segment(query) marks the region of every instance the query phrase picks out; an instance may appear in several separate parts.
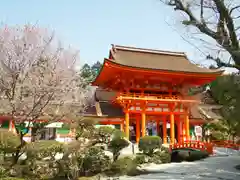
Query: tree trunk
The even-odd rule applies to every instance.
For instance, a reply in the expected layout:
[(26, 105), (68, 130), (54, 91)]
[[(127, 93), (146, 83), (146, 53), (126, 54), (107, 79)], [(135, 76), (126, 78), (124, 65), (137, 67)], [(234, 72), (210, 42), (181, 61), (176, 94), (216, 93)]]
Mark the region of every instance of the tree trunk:
[(114, 154), (113, 152), (113, 160), (114, 162), (117, 161), (118, 158), (120, 154), (119, 152), (115, 152)]
[(23, 141), (24, 134), (20, 131), (19, 136), (21, 144), (17, 147), (17, 150), (14, 157), (12, 166), (16, 164), (17, 164), (18, 160), (20, 156), (20, 152), (23, 147), (24, 147), (25, 143), (24, 139)]

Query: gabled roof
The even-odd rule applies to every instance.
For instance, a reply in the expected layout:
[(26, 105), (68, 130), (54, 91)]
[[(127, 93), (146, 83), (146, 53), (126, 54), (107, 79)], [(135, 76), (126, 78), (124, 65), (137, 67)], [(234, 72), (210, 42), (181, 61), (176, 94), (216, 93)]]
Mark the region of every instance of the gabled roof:
[(220, 110), (221, 109), (216, 107), (218, 106), (206, 105), (200, 105), (199, 107), (199, 111), (206, 119), (213, 120), (219, 120), (223, 118), (221, 115)]
[(218, 119), (218, 120), (223, 118), (220, 111), (222, 107), (222, 105), (219, 105), (215, 100), (212, 95), (211, 91), (210, 90), (206, 90), (202, 92), (199, 92), (196, 94), (194, 96), (195, 99), (199, 99), (201, 103), (201, 104), (198, 105), (199, 112), (202, 116), (202, 117), (206, 119), (213, 120)]
[(191, 63), (188, 59), (185, 53), (181, 52), (162, 51), (160, 50), (147, 49), (131, 47), (115, 45), (112, 45), (112, 49), (110, 50), (109, 57), (108, 61), (109, 60), (117, 64), (124, 66), (139, 68), (158, 70), (171, 71), (183, 72), (194, 73), (218, 74), (220, 74), (224, 72), (221, 70), (213, 70), (205, 68), (203, 68)]
[(117, 93), (113, 91), (108, 91), (104, 89), (103, 89), (100, 87), (98, 87), (95, 92), (95, 97), (96, 101), (111, 101), (116, 97)]

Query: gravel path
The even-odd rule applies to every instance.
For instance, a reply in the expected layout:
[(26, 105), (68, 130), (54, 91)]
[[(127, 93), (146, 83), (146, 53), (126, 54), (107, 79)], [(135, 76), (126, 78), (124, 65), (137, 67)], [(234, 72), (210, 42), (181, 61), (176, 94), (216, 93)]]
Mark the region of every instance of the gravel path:
[(146, 175), (142, 175), (135, 177), (120, 177), (120, 180), (166, 180), (164, 179), (173, 180), (197, 180), (195, 179), (202, 180), (240, 180), (240, 171), (235, 168), (236, 165), (240, 164), (240, 157), (239, 152), (219, 148), (215, 150), (216, 156), (211, 157), (201, 161), (191, 162), (174, 163), (159, 165), (150, 165), (144, 168), (144, 169), (148, 170), (154, 173)]

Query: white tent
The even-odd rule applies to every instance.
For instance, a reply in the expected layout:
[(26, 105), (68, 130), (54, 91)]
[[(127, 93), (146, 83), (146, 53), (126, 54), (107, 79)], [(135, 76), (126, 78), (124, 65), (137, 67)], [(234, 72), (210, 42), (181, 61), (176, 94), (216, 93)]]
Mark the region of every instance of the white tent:
[(55, 123), (51, 123), (45, 126), (47, 128), (62, 128), (63, 122), (53, 122)]
[(103, 127), (103, 126), (107, 126), (112, 128), (116, 128), (115, 127), (114, 125), (95, 125), (96, 128)]

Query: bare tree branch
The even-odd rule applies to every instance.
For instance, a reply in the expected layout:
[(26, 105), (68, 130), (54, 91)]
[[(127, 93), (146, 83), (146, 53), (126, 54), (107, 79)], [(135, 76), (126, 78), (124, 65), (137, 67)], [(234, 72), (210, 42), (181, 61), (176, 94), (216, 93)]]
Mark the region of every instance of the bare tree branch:
[(240, 8), (240, 5), (238, 5), (230, 9), (229, 14), (231, 15), (233, 12), (235, 10), (239, 8)]
[[(175, 0), (161, 0), (168, 4), (168, 5), (173, 7), (176, 11), (180, 11), (185, 13), (187, 15), (187, 19), (182, 22), (185, 26), (193, 26), (199, 30), (203, 34), (207, 35), (213, 39), (223, 48), (230, 54), (235, 64), (235, 67), (240, 70), (240, 45), (239, 38), (237, 34), (237, 30), (239, 30), (239, 26), (235, 20), (240, 16), (233, 12), (239, 8), (239, 5), (233, 6), (234, 2), (227, 3), (227, 1), (219, 0), (210, 0), (206, 1), (202, 0), (195, 1)], [(200, 13), (198, 14), (196, 10), (193, 6), (201, 7), (199, 8)], [(207, 18), (215, 17), (214, 22), (213, 22)], [(211, 13), (206, 10), (212, 10)], [(215, 22), (216, 26), (213, 26)], [(230, 63), (229, 66), (233, 66)], [(212, 16), (209, 15), (212, 14)], [(223, 63), (220, 64), (223, 65)]]

